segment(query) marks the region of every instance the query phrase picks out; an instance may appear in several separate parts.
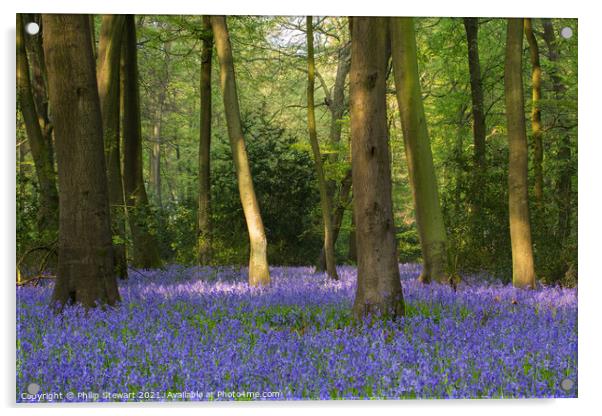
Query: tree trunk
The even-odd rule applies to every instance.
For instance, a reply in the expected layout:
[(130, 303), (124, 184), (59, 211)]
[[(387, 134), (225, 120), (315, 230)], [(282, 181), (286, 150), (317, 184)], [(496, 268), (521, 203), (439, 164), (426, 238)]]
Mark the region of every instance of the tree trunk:
[(150, 208), (143, 178), (142, 165), (142, 146), (137, 59), (136, 32), (134, 15), (126, 15), (122, 46), (121, 67), (121, 86), (123, 117), (123, 144), (124, 148), (123, 161), (123, 171), (125, 198), (133, 243), (133, 266), (143, 268), (153, 268), (160, 267), (161, 263), (156, 236), (151, 230), (150, 224), (153, 215)]
[(110, 205), (111, 209), (112, 230), (116, 272), (117, 276), (123, 279), (127, 279), (127, 269), (125, 225), (125, 206), (121, 171), (120, 144), (119, 80), (121, 45), (124, 23), (125, 19), (123, 15), (103, 15), (99, 43), (99, 55), (97, 65), (97, 79), (102, 117), (104, 142)]
[[(334, 211), (333, 218), (333, 245), (336, 244), (342, 225), (345, 212), (351, 201), (352, 170), (348, 169), (341, 183), (341, 189), (338, 196), (339, 196), (337, 205)], [(320, 270), (326, 270), (326, 261), (324, 247), (322, 247), (318, 264)]]
[(533, 161), (535, 177), (534, 193), (536, 201), (540, 207), (543, 202), (543, 155), (542, 130), (540, 104), (542, 75), (539, 56), (539, 47), (532, 28), (532, 19), (526, 18), (524, 21), (524, 28), (526, 37), (529, 45), (531, 66), (532, 90), (532, 98), (531, 121), (533, 143), (534, 155)]
[[(559, 177), (556, 186), (559, 215), (558, 220), (558, 233), (559, 241), (563, 244), (570, 234), (571, 220), (572, 192), (572, 181), (573, 169), (570, 162), (571, 158), (571, 139), (569, 135), (565, 133), (562, 137), (559, 149), (557, 155), (558, 164), (561, 168)], [(552, 65), (550, 76), (552, 80), (553, 89), (556, 100), (563, 99), (566, 89), (558, 73), (557, 67), (559, 58), (559, 54), (552, 22), (550, 19), (542, 19), (544, 30), (544, 38), (548, 51), (548, 58)], [(560, 128), (567, 129), (565, 117), (561, 115), (559, 119)]]
[(338, 63), (335, 81), (332, 91), (332, 98), (329, 102), (329, 108), (331, 113), (330, 136), (330, 142), (338, 144), (341, 138), (342, 126), (341, 122), (345, 111), (345, 82), (350, 69), (350, 52), (351, 50), (350, 45), (346, 45), (339, 51), (338, 58)]
[(201, 58), (200, 111), (199, 169), (198, 223), (198, 256), (200, 265), (206, 265), (211, 262), (212, 250), (211, 207), (210, 153), (211, 139), (212, 104), (211, 76), (212, 68), (213, 41), (209, 16), (203, 16), (203, 34)]
[(513, 269), (513, 284), (517, 287), (535, 287), (535, 277), (532, 246), (528, 202), (528, 152), (524, 111), (522, 75), (522, 55), (523, 19), (508, 18), (505, 70), (505, 76), (504, 80), (507, 123), (509, 146), (509, 168), (508, 175), (509, 197), (509, 214)]
[(159, 87), (156, 105), (156, 110), (153, 125), (152, 142), (150, 152), (150, 179), (149, 184), (152, 190), (151, 196), (158, 207), (162, 207), (161, 161), (162, 149), (161, 150), (162, 138), (162, 126), (165, 102), (169, 83), (170, 57), (171, 42), (164, 42), (164, 47), (165, 55), (163, 59), (163, 70), (159, 75)]
[(484, 104), (481, 73), (480, 65), (478, 39), (479, 18), (463, 18), (467, 38), (468, 54), (468, 60), (470, 76), (471, 93), (473, 124), (473, 134), (474, 152), (473, 157), (475, 169), (474, 172), (474, 178), (471, 185), (471, 195), (470, 199), (472, 211), (472, 215), (475, 220), (479, 220), (481, 209), (481, 195), (485, 185), (486, 155), (486, 122), (484, 110)]
[(393, 317), (404, 315), (404, 305), (397, 258), (391, 191), (391, 177), (386, 118), (386, 45), (388, 22), (387, 18), (363, 17), (352, 17), (352, 52), (350, 76), (351, 103), (352, 171), (358, 264), (357, 290), (353, 308), (354, 315), (359, 318), (375, 313)]
[[(350, 43), (348, 43), (338, 52), (338, 62), (335, 83), (332, 89), (332, 94), (325, 90), (328, 107), (331, 113), (330, 134), (330, 141), (333, 146), (338, 146), (340, 142), (342, 130), (342, 120), (345, 110), (345, 83), (350, 67)], [(336, 207), (331, 207), (334, 211), (333, 220), (333, 246), (336, 246), (336, 244), (345, 210), (349, 202), (349, 198), (351, 186), (351, 169), (348, 170), (340, 185), (341, 191), (337, 198), (336, 187), (336, 182), (331, 180), (327, 182), (327, 189), (330, 200), (333, 203), (338, 200)], [(322, 247), (317, 265), (318, 270), (326, 270), (326, 257)], [(333, 153), (328, 156), (331, 163), (336, 163), (339, 154)]]
[(52, 109), (57, 153), (60, 215), (59, 222), (58, 269), (57, 279), (52, 298), (53, 304), (62, 306), (75, 301), (89, 308), (104, 303), (112, 305), (120, 300), (114, 271), (108, 191), (102, 131), (102, 120), (95, 71), (95, 64), (91, 46), (89, 20), (88, 15), (66, 15), (52, 14), (43, 16), (44, 30), (44, 49), (48, 74), (49, 100)]
[(253, 184), (242, 128), (231, 46), (225, 16), (211, 16), (210, 21), (220, 65), (220, 81), (224, 103), (227, 126), (237, 178), (241, 202), (248, 230), (250, 242), (249, 283), (253, 286), (270, 284), (270, 277), (267, 259), (267, 241), (258, 203)]
[(155, 115), (150, 153), (150, 179), (149, 184), (152, 191), (151, 196), (154, 196), (154, 201), (156, 205), (160, 207), (162, 206), (161, 186), (161, 176), (160, 172), (161, 168), (161, 130), (162, 116), (161, 103)]
[(307, 95), (308, 117), (308, 128), (310, 141), (313, 153), (320, 195), (322, 216), (324, 231), (324, 241), (323, 248), (325, 256), (327, 274), (331, 279), (338, 280), (334, 248), (332, 217), (330, 197), (328, 193), (327, 186), (322, 164), (322, 157), (317, 136), (316, 127), (314, 101), (315, 75), (314, 49), (313, 46), (313, 24), (312, 17), (308, 15), (307, 20), (308, 76)]
[[(40, 192), (40, 207), (38, 215), (38, 228), (43, 234), (54, 233), (58, 226), (58, 196), (53, 161), (51, 135), (51, 128), (47, 122), (47, 114), (43, 112), (37, 113), (29, 70), (29, 62), (25, 47), (25, 37), (23, 21), (23, 15), (18, 14), (16, 35), (17, 45), (17, 90), (19, 103), (26, 129), (35, 169)], [(41, 72), (40, 65), (34, 65), (33, 70), (35, 86), (38, 92), (35, 97), (42, 97), (40, 89), (44, 87)], [(40, 102), (40, 110), (48, 108)]]
[(424, 265), (419, 279), (426, 284), (434, 280), (442, 283), (447, 282), (447, 263), (446, 234), (439, 199), (437, 182), (422, 100), (417, 61), (414, 25), (412, 18), (392, 18), (390, 30), (393, 67), (398, 105), (400, 110), (409, 177), (414, 199), (416, 222), (420, 238)]
[[(473, 122), (474, 152), (474, 160), (478, 170), (482, 172), (485, 167), (485, 149), (486, 127), (483, 99), (483, 94), (478, 45), (478, 18), (464, 18), (464, 24), (467, 37), (469, 70), (470, 76)], [(478, 188), (482, 189), (479, 183)]]

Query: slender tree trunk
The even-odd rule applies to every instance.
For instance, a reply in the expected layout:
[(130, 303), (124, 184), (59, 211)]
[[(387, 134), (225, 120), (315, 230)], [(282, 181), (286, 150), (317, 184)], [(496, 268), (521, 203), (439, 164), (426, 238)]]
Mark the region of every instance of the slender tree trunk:
[(530, 54), (532, 86), (532, 98), (531, 121), (533, 143), (534, 155), (533, 161), (535, 177), (534, 193), (536, 201), (540, 207), (543, 202), (543, 151), (541, 114), (540, 107), (542, 74), (539, 56), (539, 47), (532, 28), (532, 19), (526, 18), (524, 24), (525, 35), (529, 45)]
[[(556, 157), (561, 168), (559, 177), (556, 186), (559, 215), (558, 222), (558, 231), (559, 241), (563, 244), (570, 234), (571, 222), (572, 190), (572, 183), (573, 169), (571, 165), (571, 136), (565, 132), (562, 136), (559, 149)], [(544, 30), (544, 38), (548, 51), (548, 58), (552, 65), (550, 76), (552, 80), (554, 95), (557, 100), (561, 100), (564, 96), (566, 89), (558, 73), (557, 67), (559, 58), (559, 54), (552, 22), (550, 19), (542, 19)], [(559, 118), (559, 124), (562, 129), (567, 129), (565, 118), (562, 114)]]
[[(333, 146), (338, 146), (340, 142), (342, 130), (342, 120), (346, 108), (345, 101), (345, 83), (350, 67), (350, 54), (351, 48), (350, 43), (339, 49), (337, 70), (335, 79), (335, 83), (332, 89), (332, 97), (328, 91), (329, 96), (326, 99), (331, 114), (330, 133), (330, 141)], [(329, 197), (332, 202), (337, 201), (336, 206), (333, 206), (334, 211), (333, 220), (333, 245), (336, 245), (344, 213), (346, 208), (349, 203), (349, 198), (351, 183), (351, 169), (348, 170), (340, 185), (341, 193), (337, 196), (335, 181), (327, 181), (327, 189)], [(322, 248), (318, 263), (318, 270), (326, 270), (326, 259), (324, 248)], [(331, 163), (336, 163), (338, 155), (334, 153), (328, 156)]]
[[(38, 229), (44, 233), (54, 233), (58, 226), (58, 197), (55, 173), (53, 164), (52, 145), (50, 138), (51, 129), (47, 123), (43, 113), (37, 113), (29, 70), (29, 62), (25, 47), (23, 15), (17, 14), (17, 89), (20, 107), (26, 129), (40, 191), (40, 209), (38, 215)], [(39, 84), (40, 69), (37, 64), (34, 68), (34, 78), (37, 88), (42, 88)], [(45, 108), (40, 103), (40, 108)]]
[(52, 297), (53, 304), (64, 305), (71, 302), (80, 303), (86, 307), (93, 307), (99, 304), (114, 304), (120, 300), (114, 270), (108, 191), (103, 143), (101, 113), (95, 71), (95, 63), (91, 48), (89, 20), (88, 15), (64, 15), (52, 14), (43, 16), (44, 29), (44, 49), (48, 74), (49, 100), (52, 109), (55, 133), (58, 169), (60, 217), (59, 221), (58, 274)]
[(398, 105), (400, 110), (409, 177), (414, 198), (416, 222), (420, 238), (424, 265), (419, 280), (425, 283), (435, 280), (441, 283), (447, 282), (447, 263), (446, 234), (439, 199), (437, 182), (422, 100), (417, 61), (414, 25), (412, 18), (392, 18), (390, 27), (393, 67)]
[(151, 147), (150, 152), (150, 179), (149, 184), (152, 191), (151, 196), (154, 196), (154, 200), (157, 206), (162, 207), (161, 184), (161, 134), (162, 114), (161, 103), (156, 112), (154, 121)]
[(345, 111), (345, 82), (350, 69), (351, 62), (350, 57), (351, 48), (349, 44), (343, 47), (339, 52), (337, 70), (335, 79), (335, 83), (332, 90), (332, 98), (329, 102), (329, 109), (331, 113), (330, 134), (330, 141), (337, 144), (340, 142), (342, 130), (342, 126), (341, 122)]
[[(29, 20), (40, 24), (40, 30), (37, 36), (25, 36), (25, 47), (27, 52), (31, 74), (31, 85), (33, 98), (44, 140), (48, 148), (47, 157), (49, 165), (54, 167), (54, 159), (52, 133), (52, 124), (50, 121), (48, 113), (48, 100), (46, 70), (42, 43), (43, 33), (43, 29), (40, 14), (31, 14), (29, 15), (21, 15)], [(58, 193), (56, 199), (56, 204), (58, 207)]]
[(387, 55), (386, 50), (388, 23), (387, 18), (363, 17), (352, 17), (352, 52), (350, 76), (351, 101), (352, 173), (358, 261), (358, 281), (353, 310), (356, 318), (376, 313), (395, 317), (404, 315), (404, 305), (397, 258), (391, 191), (391, 176), (388, 144), (385, 100)]
[(315, 67), (313, 41), (313, 24), (312, 17), (308, 16), (306, 22), (307, 22), (308, 72), (307, 98), (308, 114), (308, 128), (310, 141), (313, 153), (320, 195), (322, 216), (324, 231), (324, 242), (323, 247), (325, 255), (327, 275), (332, 279), (338, 280), (334, 248), (332, 217), (330, 197), (328, 193), (327, 186), (322, 164), (322, 157), (317, 136), (316, 127), (314, 101), (315, 77)]
[(127, 279), (127, 269), (125, 223), (125, 205), (121, 170), (120, 147), (119, 76), (120, 68), (121, 43), (125, 19), (123, 15), (103, 15), (99, 43), (99, 55), (97, 63), (97, 79), (103, 125), (103, 131), (109, 193), (109, 201), (111, 209), (112, 230), (116, 272), (117, 276), (123, 279)]
[(163, 59), (163, 70), (160, 74), (159, 84), (159, 89), (157, 99), (155, 116), (153, 124), (153, 130), (151, 147), (150, 152), (150, 179), (149, 184), (152, 190), (152, 195), (157, 206), (162, 207), (161, 161), (162, 153), (162, 131), (163, 117), (165, 104), (169, 82), (170, 58), (171, 42), (164, 42), (164, 46), (165, 55)]
[(237, 178), (241, 202), (246, 220), (250, 242), (249, 283), (253, 286), (270, 284), (270, 277), (267, 259), (267, 241), (259, 206), (254, 189), (242, 128), (231, 46), (225, 16), (211, 16), (210, 21), (220, 65), (220, 81), (224, 103), (227, 126)]
[(468, 54), (468, 60), (470, 76), (471, 93), (473, 124), (473, 134), (474, 152), (473, 157), (475, 169), (474, 172), (474, 178), (471, 184), (471, 194), (470, 199), (473, 219), (478, 220), (480, 216), (481, 208), (481, 197), (482, 191), (485, 185), (486, 175), (486, 124), (479, 54), (478, 36), (479, 22), (479, 18), (463, 18), (467, 38)]
[[(482, 172), (485, 168), (485, 149), (486, 127), (483, 99), (483, 94), (479, 55), (478, 42), (478, 27), (479, 23), (478, 18), (464, 18), (464, 24), (467, 36), (468, 52), (468, 57), (470, 76), (472, 106), (473, 122), (474, 152), (474, 160), (478, 170)], [(479, 183), (478, 187), (481, 187)]]
[(123, 173), (125, 198), (133, 243), (133, 266), (143, 268), (153, 268), (160, 267), (161, 263), (156, 236), (151, 230), (152, 213), (150, 208), (143, 178), (142, 165), (142, 146), (137, 59), (136, 34), (134, 15), (126, 15), (122, 45), (121, 86), (123, 113)]
[(532, 246), (528, 202), (528, 152), (524, 111), (522, 68), (523, 19), (508, 18), (505, 70), (505, 76), (504, 80), (509, 151), (509, 169), (508, 174), (509, 196), (509, 212), (513, 267), (513, 284), (517, 287), (535, 287), (535, 277)]
[(198, 224), (198, 256), (200, 265), (206, 265), (211, 262), (212, 250), (211, 207), (210, 153), (211, 141), (212, 101), (211, 79), (213, 47), (213, 40), (211, 30), (210, 20), (209, 16), (203, 16), (203, 34), (201, 58), (200, 110), (199, 169)]
[[(334, 210), (332, 224), (333, 222), (333, 244), (336, 244), (340, 231), (344, 217), (345, 212), (351, 201), (352, 170), (348, 169), (341, 183), (341, 189), (338, 195), (338, 200), (336, 208)], [(324, 247), (322, 248), (318, 262), (320, 270), (326, 270), (326, 261)]]

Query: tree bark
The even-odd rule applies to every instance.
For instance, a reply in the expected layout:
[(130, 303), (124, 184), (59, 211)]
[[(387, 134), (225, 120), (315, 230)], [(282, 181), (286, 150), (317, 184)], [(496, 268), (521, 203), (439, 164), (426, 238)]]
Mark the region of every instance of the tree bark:
[(201, 59), (200, 110), (200, 130), (199, 153), (199, 185), (198, 208), (198, 257), (200, 265), (206, 265), (211, 262), (212, 250), (211, 207), (210, 153), (211, 141), (212, 99), (211, 81), (213, 46), (210, 20), (209, 16), (203, 16), (203, 33)]
[(323, 249), (325, 254), (326, 268), (327, 274), (331, 279), (338, 280), (334, 247), (331, 203), (322, 164), (322, 157), (317, 136), (316, 127), (314, 101), (315, 77), (315, 68), (313, 38), (313, 19), (309, 15), (306, 20), (307, 24), (308, 81), (307, 88), (308, 128), (310, 142), (313, 154), (320, 195), (324, 234), (324, 240)]
[(267, 259), (267, 241), (259, 206), (255, 192), (242, 129), (231, 46), (225, 16), (211, 16), (210, 21), (220, 65), (220, 81), (224, 103), (227, 126), (238, 183), (239, 192), (250, 240), (249, 281), (251, 286), (266, 285), (270, 283), (270, 277)]
[[(352, 170), (348, 169), (341, 183), (341, 188), (338, 194), (338, 200), (336, 208), (334, 210), (332, 224), (333, 222), (333, 245), (336, 244), (340, 231), (344, 217), (345, 212), (347, 208), (351, 203)], [(326, 261), (324, 247), (322, 247), (318, 263), (320, 270), (326, 270)]]
[[(556, 158), (560, 167), (560, 174), (556, 186), (557, 199), (559, 215), (557, 224), (559, 241), (564, 244), (570, 233), (571, 223), (572, 189), (572, 181), (573, 169), (570, 162), (571, 158), (571, 137), (565, 133), (562, 137)], [(557, 67), (559, 59), (559, 53), (553, 26), (551, 19), (542, 19), (544, 30), (544, 38), (548, 51), (548, 58), (552, 65), (550, 76), (552, 80), (553, 89), (556, 100), (560, 100), (564, 97), (566, 89), (558, 73)], [(561, 114), (559, 121), (560, 127), (567, 129), (565, 117)]]
[(479, 55), (478, 42), (478, 18), (464, 18), (464, 24), (467, 37), (469, 70), (470, 76), (473, 122), (474, 152), (474, 160), (478, 170), (483, 171), (485, 167), (485, 149), (486, 127), (483, 99), (483, 94)]
[(528, 201), (528, 152), (524, 111), (524, 105), (522, 71), (522, 55), (523, 19), (508, 18), (504, 84), (509, 148), (509, 166), (508, 175), (509, 197), (509, 214), (513, 270), (513, 286), (524, 288), (526, 287), (535, 288), (535, 278)]
[(540, 107), (542, 74), (539, 56), (539, 49), (537, 41), (532, 28), (532, 19), (526, 18), (524, 24), (525, 35), (529, 44), (531, 68), (532, 90), (532, 98), (531, 121), (534, 156), (533, 159), (534, 172), (535, 176), (534, 193), (536, 201), (540, 207), (543, 202), (543, 151), (541, 114)]
[(149, 184), (151, 191), (152, 189), (151, 195), (154, 199), (155, 204), (159, 207), (162, 207), (161, 182), (161, 127), (163, 114), (162, 113), (162, 103), (160, 103), (155, 114), (155, 119), (153, 125), (153, 129), (150, 153), (150, 177)]
[(155, 115), (153, 123), (153, 129), (150, 156), (150, 179), (149, 184), (152, 190), (151, 196), (158, 207), (162, 207), (161, 159), (162, 151), (161, 147), (162, 143), (162, 131), (164, 108), (167, 94), (167, 90), (169, 83), (170, 59), (171, 42), (169, 41), (164, 43), (164, 47), (165, 55), (163, 59), (163, 70), (159, 75), (159, 83)]
[[(46, 96), (41, 66), (38, 54), (30, 54), (34, 57), (33, 66), (34, 85), (32, 85), (29, 69), (29, 60), (26, 52), (24, 27), (22, 14), (17, 14), (17, 28), (16, 32), (17, 54), (17, 90), (19, 102), (33, 159), (40, 192), (40, 207), (38, 215), (38, 229), (44, 234), (56, 232), (58, 225), (58, 206), (59, 202), (54, 167), (54, 161), (51, 137), (51, 128), (47, 116), (47, 105), (42, 102), (42, 95)], [(39, 101), (39, 113), (36, 107), (36, 101)], [(38, 93), (33, 95), (32, 88)]]
[[(342, 130), (342, 120), (345, 110), (345, 83), (350, 67), (350, 55), (351, 47), (349, 43), (339, 50), (338, 57), (338, 62), (334, 86), (331, 94), (325, 90), (328, 107), (331, 113), (330, 134), (330, 141), (333, 146), (338, 146), (340, 142)], [(337, 201), (336, 207), (333, 206), (334, 211), (333, 218), (333, 245), (336, 245), (345, 210), (349, 203), (349, 199), (351, 183), (351, 169), (348, 170), (340, 185), (341, 193), (337, 196), (335, 181), (327, 181), (327, 189), (329, 197), (332, 202)], [(322, 248), (318, 262), (318, 270), (326, 270), (326, 259), (324, 248)], [(331, 163), (336, 163), (338, 155), (334, 153), (328, 156)]]
[(161, 266), (156, 235), (151, 232), (150, 222), (153, 220), (143, 178), (142, 165), (142, 146), (137, 58), (136, 26), (133, 15), (126, 15), (122, 45), (121, 68), (121, 95), (123, 115), (123, 172), (125, 199), (133, 243), (133, 266), (141, 268), (156, 268)]
[(447, 282), (447, 264), (446, 233), (439, 199), (437, 182), (422, 100), (419, 78), (413, 18), (392, 18), (390, 29), (393, 67), (398, 105), (400, 110), (408, 170), (415, 206), (416, 222), (420, 238), (423, 258), (423, 270), (419, 278), (421, 282), (428, 283), (433, 280), (443, 283)]
[(127, 268), (125, 224), (125, 205), (121, 169), (120, 146), (119, 75), (120, 69), (121, 43), (125, 19), (123, 15), (103, 15), (99, 43), (99, 54), (97, 62), (97, 79), (103, 126), (103, 132), (109, 194), (109, 201), (111, 209), (112, 230), (116, 272), (117, 276), (123, 279), (127, 279)]
[(478, 38), (479, 18), (463, 18), (467, 38), (468, 54), (468, 60), (470, 76), (471, 93), (473, 124), (473, 134), (474, 152), (473, 157), (475, 169), (474, 172), (474, 178), (471, 184), (471, 194), (470, 199), (473, 217), (474, 219), (479, 220), (481, 209), (481, 197), (482, 191), (485, 185), (486, 175), (486, 121), (484, 109), (484, 104), (479, 52)]
[(68, 303), (80, 303), (86, 307), (93, 307), (99, 304), (114, 304), (120, 300), (114, 272), (108, 192), (102, 130), (102, 120), (95, 71), (95, 64), (91, 46), (89, 20), (88, 15), (64, 15), (52, 14), (43, 16), (44, 30), (44, 49), (48, 74), (49, 100), (54, 120), (58, 170), (60, 219), (59, 217), (58, 274), (52, 297), (53, 304), (63, 306)]
[(358, 278), (356, 295), (353, 307), (354, 315), (359, 318), (375, 313), (395, 318), (404, 314), (404, 304), (397, 259), (391, 190), (391, 174), (387, 132), (385, 90), (386, 84), (386, 45), (388, 22), (387, 18), (363, 17), (353, 17), (350, 79), (351, 99), (352, 177), (354, 195), (354, 210), (358, 264)]

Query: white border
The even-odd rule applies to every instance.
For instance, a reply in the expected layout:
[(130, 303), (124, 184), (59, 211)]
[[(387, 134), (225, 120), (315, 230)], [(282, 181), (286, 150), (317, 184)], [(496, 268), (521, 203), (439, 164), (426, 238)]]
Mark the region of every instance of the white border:
[[(600, 21), (592, 2), (506, 0), (501, 2), (473, 1), (415, 1), (373, 0), (352, 4), (350, 0), (308, 0), (293, 2), (278, 0), (226, 1), (171, 0), (152, 3), (145, 1), (104, 0), (100, 2), (63, 1), (22, 0), (16, 3), (2, 1), (2, 52), (0, 69), (3, 95), (0, 101), (0, 114), (2, 118), (0, 194), (3, 198), (1, 231), (3, 235), (1, 251), (3, 320), (1, 400), (4, 407), (9, 407), (8, 414), (18, 413), (51, 415), (58, 414), (99, 414), (108, 410), (113, 414), (141, 413), (145, 415), (164, 414), (167, 407), (179, 413), (244, 414), (270, 415), (344, 412), (351, 415), (372, 412), (391, 414), (411, 414), (480, 415), (485, 413), (489, 416), (531, 412), (549, 415), (590, 414), (594, 408), (600, 408), (598, 388), (601, 384), (599, 317), (602, 274), (595, 260), (600, 257), (598, 241), (602, 233), (598, 211), (601, 203), (599, 181), (602, 152), (598, 122), (601, 93), (599, 75), (602, 66), (600, 60)], [(579, 399), (551, 400), (406, 401), (402, 402), (323, 402), (229, 404), (192, 406), (157, 405), (127, 406), (110, 405), (102, 407), (15, 406), (14, 350), (15, 340), (14, 250), (15, 240), (15, 153), (14, 149), (15, 63), (15, 16), (17, 12), (123, 13), (170, 14), (336, 15), (485, 16), (575, 17), (579, 18), (579, 231)]]

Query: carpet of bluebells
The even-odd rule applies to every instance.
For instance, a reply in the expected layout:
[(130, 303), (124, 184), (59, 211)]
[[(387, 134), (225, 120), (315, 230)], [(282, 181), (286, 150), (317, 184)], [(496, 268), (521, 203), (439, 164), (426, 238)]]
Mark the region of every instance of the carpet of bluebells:
[(465, 278), (456, 291), (440, 284), (422, 285), (416, 280), (421, 268), (415, 265), (400, 265), (407, 317), (396, 321), (369, 320), (354, 322), (350, 313), (356, 284), (356, 271), (354, 267), (339, 266), (340, 281), (335, 282), (309, 268), (272, 268), (272, 285), (262, 288), (249, 288), (244, 268), (187, 268), (172, 265), (164, 270), (131, 271), (129, 281), (120, 282), (121, 304), (117, 307), (86, 312), (75, 306), (56, 316), (48, 306), (53, 283), (17, 288), (17, 332), (16, 393), (18, 402), (61, 401), (263, 400), (338, 399), (577, 397), (577, 290), (549, 286), (528, 292), (478, 278)]

